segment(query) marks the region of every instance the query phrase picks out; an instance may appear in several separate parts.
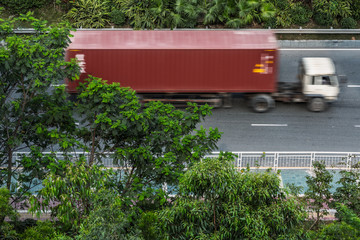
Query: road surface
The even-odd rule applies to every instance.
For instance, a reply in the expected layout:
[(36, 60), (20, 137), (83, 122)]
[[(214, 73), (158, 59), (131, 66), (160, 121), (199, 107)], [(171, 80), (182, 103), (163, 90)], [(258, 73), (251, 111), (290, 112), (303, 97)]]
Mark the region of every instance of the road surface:
[(280, 59), (279, 74), (280, 81), (296, 81), (298, 62), (301, 57), (330, 57), (334, 60), (338, 74), (346, 74), (349, 81), (341, 86), (341, 94), (338, 102), (334, 103), (327, 111), (319, 113), (309, 112), (305, 103), (277, 103), (276, 108), (267, 113), (260, 114), (251, 112), (242, 98), (233, 98), (233, 107), (229, 109), (214, 109), (213, 114), (201, 124), (205, 127), (217, 127), (224, 134), (218, 144), (219, 150), (226, 151), (315, 151), (360, 152), (360, 76), (360, 49), (281, 49), (279, 55)]

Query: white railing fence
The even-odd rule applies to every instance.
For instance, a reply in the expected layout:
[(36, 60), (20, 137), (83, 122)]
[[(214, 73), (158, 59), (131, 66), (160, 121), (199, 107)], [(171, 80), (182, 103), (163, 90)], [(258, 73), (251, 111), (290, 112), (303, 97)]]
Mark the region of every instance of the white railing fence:
[[(360, 152), (232, 152), (235, 156), (235, 161), (234, 163), (237, 168), (271, 168), (275, 170), (280, 169), (307, 169), (311, 170), (314, 161), (324, 161), (327, 168), (342, 169), (350, 170), (353, 165), (360, 162)], [(125, 167), (114, 164), (112, 156), (111, 158), (112, 153), (105, 153), (101, 155), (101, 162), (105, 167), (112, 168)], [(14, 168), (22, 156), (30, 154), (27, 152), (15, 152), (13, 155)], [(88, 157), (88, 153), (73, 152), (71, 153), (65, 153), (69, 156), (73, 157), (74, 160), (79, 158), (81, 155)], [(54, 154), (59, 159), (64, 158), (64, 153), (60, 152), (53, 153), (49, 152), (44, 152), (44, 154)], [(217, 157), (221, 152), (213, 152), (205, 157)]]
[[(360, 159), (360, 152), (233, 152), (237, 157), (236, 161), (235, 166), (239, 168), (244, 168), (248, 167), (253, 168), (272, 168), (276, 170), (279, 169), (311, 169), (314, 161), (324, 161), (327, 168), (342, 169), (350, 169), (354, 164), (359, 163)], [(214, 157), (220, 153), (213, 153), (211, 156)]]

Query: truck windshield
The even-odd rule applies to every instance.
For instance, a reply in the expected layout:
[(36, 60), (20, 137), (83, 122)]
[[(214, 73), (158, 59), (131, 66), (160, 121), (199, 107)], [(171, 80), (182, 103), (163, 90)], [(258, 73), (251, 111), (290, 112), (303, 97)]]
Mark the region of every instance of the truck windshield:
[(312, 85), (325, 85), (334, 86), (338, 86), (338, 80), (336, 76), (332, 75), (326, 75), (322, 76), (313, 76), (312, 81)]

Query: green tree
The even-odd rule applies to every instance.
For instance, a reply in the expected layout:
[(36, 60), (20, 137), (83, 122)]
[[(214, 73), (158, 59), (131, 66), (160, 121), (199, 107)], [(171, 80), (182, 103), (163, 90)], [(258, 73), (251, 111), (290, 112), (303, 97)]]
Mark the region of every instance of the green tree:
[[(140, 230), (136, 226), (131, 219), (134, 214), (136, 215), (134, 208), (129, 212), (123, 211), (121, 197), (115, 193), (107, 190), (103, 190), (97, 194), (94, 200), (94, 205), (93, 209), (81, 225), (77, 239), (88, 240), (106, 240), (129, 239), (142, 239)], [(149, 224), (154, 224), (153, 222)]]
[(0, 188), (0, 225), (2, 225), (4, 223), (5, 217), (9, 217), (12, 220), (16, 220), (18, 216), (18, 214), (14, 208), (9, 204), (10, 202), (10, 196), (11, 198), (10, 192), (8, 189), (4, 188)]
[(18, 219), (18, 215), (19, 215), (16, 211), (10, 204), (10, 199), (11, 195), (9, 190), (5, 188), (0, 188), (0, 238), (3, 239), (15, 239), (19, 236), (18, 235), (11, 224), (7, 221), (4, 220), (7, 216), (10, 220), (15, 221)]
[(317, 239), (336, 240), (340, 239), (345, 240), (360, 239), (360, 218), (348, 208), (345, 205), (337, 203), (336, 208), (339, 219), (340, 220), (324, 226), (316, 232), (312, 232), (312, 239)]
[(77, 230), (80, 224), (87, 218), (94, 207), (94, 202), (98, 194), (104, 189), (111, 189), (111, 178), (114, 172), (102, 168), (96, 165), (91, 166), (87, 165), (84, 159), (80, 159), (74, 163), (70, 162), (64, 162), (64, 166), (63, 171), (56, 171), (54, 168), (43, 181), (43, 187), (36, 196), (31, 196), (31, 206), (30, 211), (39, 215), (42, 211), (51, 210), (52, 216), (56, 216), (67, 228)]
[[(131, 199), (135, 198), (138, 205), (145, 203), (157, 205), (166, 203), (166, 193), (162, 189), (162, 185), (176, 186), (178, 177), (185, 171), (186, 167), (199, 160), (206, 154), (216, 149), (216, 144), (221, 135), (217, 129), (196, 129), (197, 125), (210, 113), (210, 107), (206, 105), (199, 107), (191, 103), (187, 109), (176, 109), (171, 105), (158, 102), (151, 102), (142, 107), (140, 102), (134, 91), (127, 88), (122, 88), (118, 83), (108, 84), (103, 80), (91, 76), (88, 81), (82, 85), (79, 91), (77, 111), (80, 117), (80, 126), (77, 132), (79, 139), (84, 145), (86, 150), (89, 154), (89, 165), (101, 162), (106, 153), (116, 166), (120, 167), (118, 171), (118, 192), (124, 197), (129, 199), (128, 204), (132, 204)], [(109, 156), (109, 152), (114, 153)]]
[[(122, 207), (124, 211), (136, 207), (141, 210), (157, 209), (168, 202), (170, 192), (163, 190), (164, 183), (176, 188), (179, 176), (184, 173), (187, 167), (198, 161), (206, 154), (214, 150), (220, 135), (217, 129), (196, 129), (197, 125), (206, 115), (210, 114), (210, 109), (207, 105), (199, 107), (191, 103), (187, 109), (176, 109), (172, 106), (158, 102), (152, 102), (142, 107), (134, 91), (128, 88), (121, 88), (118, 83), (108, 84), (102, 79), (91, 77), (88, 81), (80, 85), (76, 111), (81, 124), (69, 135), (54, 134), (55, 141), (61, 139), (67, 150), (84, 150), (83, 154), (65, 154), (61, 160), (48, 166), (51, 171), (47, 179), (43, 181), (44, 188), (39, 191), (38, 197), (32, 199), (32, 211), (40, 211), (47, 207), (52, 202), (60, 202), (52, 210), (55, 216), (62, 222), (75, 227), (88, 217), (94, 205), (93, 198), (101, 188), (116, 190), (123, 202)], [(112, 160), (112, 164), (118, 167), (115, 176), (96, 166), (103, 163), (105, 157)]]
[(278, 175), (269, 170), (265, 172), (251, 172), (247, 170), (240, 172), (234, 169), (233, 157), (228, 154), (224, 154), (217, 159), (205, 159), (201, 162), (194, 164), (181, 178), (180, 183), (179, 194), (172, 206), (160, 212), (160, 229), (166, 233), (168, 239), (291, 239), (301, 235), (301, 225), (305, 219), (305, 210), (296, 200), (281, 189)]
[[(56, 26), (47, 27), (45, 22), (35, 19), (29, 14), (7, 20), (0, 19), (0, 40), (4, 43), (0, 48), (0, 146), (0, 184), (8, 188), (12, 196), (12, 201), (16, 201), (29, 194), (32, 188), (39, 185), (47, 170), (47, 165), (55, 161), (54, 156), (44, 156), (41, 151), (53, 149), (52, 147), (63, 141), (58, 138), (54, 142), (51, 135), (72, 131), (75, 125), (72, 119), (71, 107), (67, 101), (64, 86), (51, 87), (52, 84), (57, 84), (65, 78), (75, 78), (78, 68), (75, 61), (65, 62), (64, 57), (64, 50), (69, 44), (70, 27), (66, 24), (60, 24)], [(17, 22), (26, 22), (31, 24), (36, 33), (29, 35), (20, 35), (13, 33)], [(31, 151), (30, 155), (22, 155), (14, 156), (15, 151)]]
[(330, 205), (332, 196), (330, 190), (333, 177), (331, 173), (327, 170), (325, 165), (323, 161), (314, 161), (313, 164), (313, 170), (314, 176), (306, 176), (306, 181), (308, 188), (305, 193), (305, 197), (311, 210), (312, 210), (316, 213), (316, 217), (313, 226), (318, 225), (320, 218), (325, 215), (328, 214), (327, 207)]
[(341, 185), (338, 187), (333, 195), (335, 202), (342, 203), (344, 204), (355, 213), (359, 216), (360, 216), (360, 171), (359, 167), (360, 167), (359, 163), (352, 166), (352, 167), (350, 171), (348, 171), (344, 170), (340, 171), (341, 177), (337, 183)]

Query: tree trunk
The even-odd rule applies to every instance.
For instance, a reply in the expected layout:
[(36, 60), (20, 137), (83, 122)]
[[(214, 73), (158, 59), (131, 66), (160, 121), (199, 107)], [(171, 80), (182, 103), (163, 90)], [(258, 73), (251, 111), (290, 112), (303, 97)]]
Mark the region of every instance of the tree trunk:
[(12, 158), (13, 154), (12, 149), (8, 148), (8, 159), (7, 174), (8, 174), (7, 177), (7, 183), (6, 185), (8, 190), (10, 191), (12, 175)]
[(92, 143), (90, 156), (89, 161), (89, 166), (91, 167), (93, 164), (95, 157), (95, 148), (96, 132), (96, 127), (91, 131), (92, 139)]

